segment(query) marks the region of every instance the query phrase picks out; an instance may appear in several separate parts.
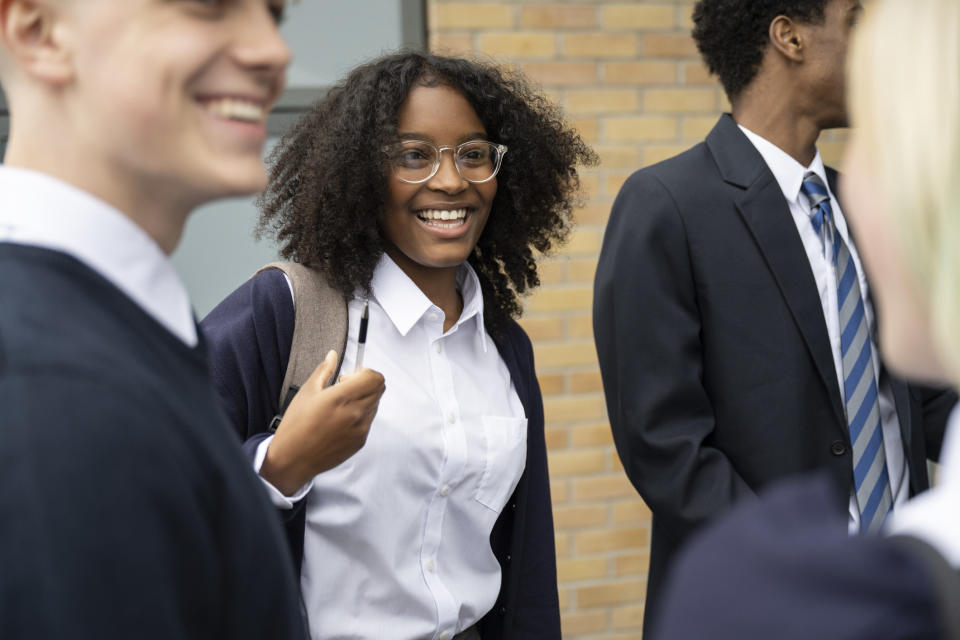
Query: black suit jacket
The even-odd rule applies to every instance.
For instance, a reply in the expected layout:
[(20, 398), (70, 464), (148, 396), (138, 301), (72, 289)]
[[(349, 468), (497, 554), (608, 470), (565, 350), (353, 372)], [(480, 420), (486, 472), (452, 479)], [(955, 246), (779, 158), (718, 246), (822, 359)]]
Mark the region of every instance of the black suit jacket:
[[(824, 468), (832, 479), (838, 504), (846, 504), (853, 481), (851, 447), (821, 303), (805, 250), (778, 183), (760, 154), (728, 115), (724, 115), (703, 143), (676, 157), (631, 175), (616, 199), (605, 236), (595, 283), (594, 330), (614, 440), (629, 477), (654, 513), (646, 620), (655, 612), (657, 596), (671, 556), (695, 529), (776, 479), (810, 470)], [(911, 495), (928, 487), (925, 459), (938, 457), (947, 415), (956, 399), (952, 393), (917, 389), (890, 378), (909, 465)], [(834, 193), (836, 172), (828, 171)]]

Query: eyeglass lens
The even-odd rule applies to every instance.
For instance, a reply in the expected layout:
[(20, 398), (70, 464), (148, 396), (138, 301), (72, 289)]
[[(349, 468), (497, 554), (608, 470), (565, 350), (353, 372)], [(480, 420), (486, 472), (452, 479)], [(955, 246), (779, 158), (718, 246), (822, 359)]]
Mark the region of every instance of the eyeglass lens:
[[(394, 169), (401, 179), (413, 182), (423, 181), (430, 178), (439, 163), (438, 149), (429, 143), (418, 141), (405, 141), (397, 145), (393, 161)], [(465, 179), (472, 182), (481, 182), (490, 179), (496, 172), (500, 163), (500, 151), (494, 144), (482, 141), (476, 141), (463, 144), (452, 150), (460, 175)]]

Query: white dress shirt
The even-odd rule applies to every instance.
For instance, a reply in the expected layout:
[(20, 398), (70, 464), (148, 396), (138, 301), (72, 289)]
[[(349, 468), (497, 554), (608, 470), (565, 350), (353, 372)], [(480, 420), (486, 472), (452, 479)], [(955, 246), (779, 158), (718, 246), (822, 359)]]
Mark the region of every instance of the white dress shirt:
[[(895, 509), (906, 502), (909, 496), (909, 479), (899, 422), (891, 389), (887, 383), (879, 384), (879, 353), (874, 336), (874, 313), (868, 297), (868, 287), (864, 271), (856, 249), (850, 239), (848, 228), (839, 202), (831, 191), (822, 159), (818, 151), (810, 167), (805, 167), (784, 151), (760, 136), (740, 125), (741, 130), (756, 148), (773, 174), (787, 202), (808, 258), (822, 305), (842, 400), (845, 387), (842, 367), (841, 338), (837, 297), (837, 274), (831, 258), (833, 249), (829, 238), (824, 242), (814, 229), (810, 218), (811, 202), (802, 192), (803, 177), (809, 171), (815, 173), (827, 188), (831, 198), (830, 203), (837, 232), (848, 246), (857, 274), (871, 336), (875, 377), (877, 381), (880, 413), (888, 472)], [(855, 495), (852, 491), (849, 507), (849, 531), (854, 534), (860, 530), (860, 515)]]
[(198, 344), (196, 324), (186, 289), (168, 258), (152, 238), (129, 218), (108, 204), (77, 188), (42, 173), (0, 165), (0, 242), (33, 246), (68, 254), (86, 265), (117, 287), (153, 318), (191, 348)]
[[(525, 468), (527, 419), (507, 368), (484, 327), (482, 294), (476, 273), (465, 263), (457, 274), (465, 308), (455, 325), (444, 334), (444, 315), (386, 254), (374, 272), (364, 366), (382, 372), (387, 386), (364, 448), (340, 466), (316, 476), (308, 489), (301, 585), (313, 639), (446, 640), (476, 623), (496, 603), (502, 572), (488, 540), (495, 523)], [(362, 297), (348, 302), (348, 340), (341, 372), (354, 370)], [(254, 465), (258, 471), (270, 441), (260, 444)], [(293, 506), (275, 488), (270, 494), (278, 506)]]
[(925, 541), (932, 546), (956, 569), (960, 570), (960, 407), (956, 407), (949, 418), (941, 456), (938, 480), (933, 488), (909, 500), (907, 504), (893, 512), (885, 533), (910, 535)]

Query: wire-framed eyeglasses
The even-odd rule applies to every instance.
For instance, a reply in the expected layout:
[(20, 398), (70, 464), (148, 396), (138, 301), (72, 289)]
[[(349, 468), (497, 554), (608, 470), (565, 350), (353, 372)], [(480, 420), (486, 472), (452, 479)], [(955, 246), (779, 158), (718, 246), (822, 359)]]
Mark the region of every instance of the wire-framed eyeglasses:
[(472, 183), (484, 183), (494, 178), (500, 169), (503, 156), (507, 151), (507, 146), (481, 140), (468, 141), (454, 147), (448, 146), (438, 147), (428, 141), (412, 140), (403, 140), (385, 147), (392, 170), (398, 179), (404, 182), (414, 184), (426, 182), (436, 175), (440, 167), (441, 155), (444, 151), (451, 151), (457, 171), (462, 178)]

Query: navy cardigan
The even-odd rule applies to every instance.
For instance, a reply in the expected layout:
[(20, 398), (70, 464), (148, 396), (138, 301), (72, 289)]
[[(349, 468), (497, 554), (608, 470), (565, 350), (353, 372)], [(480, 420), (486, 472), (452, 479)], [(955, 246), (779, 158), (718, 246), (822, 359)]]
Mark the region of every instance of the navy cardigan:
[[(477, 624), (483, 640), (553, 640), (561, 637), (556, 574), (555, 548), (546, 454), (542, 400), (535, 372), (531, 342), (519, 325), (511, 321), (504, 336), (493, 339), (509, 372), (528, 419), (527, 464), (515, 491), (495, 525), (491, 535), (491, 546), (502, 567), (502, 585), (495, 607)], [(271, 270), (256, 275), (223, 300), (200, 324), (208, 342), (214, 382), (233, 426), (244, 442), (244, 449), (252, 459), (258, 444), (267, 436), (266, 429), (278, 409), (278, 397), (290, 354), (295, 315), (288, 287), (281, 271)], [(281, 512), (297, 572), (302, 562), (306, 499), (291, 510)]]

